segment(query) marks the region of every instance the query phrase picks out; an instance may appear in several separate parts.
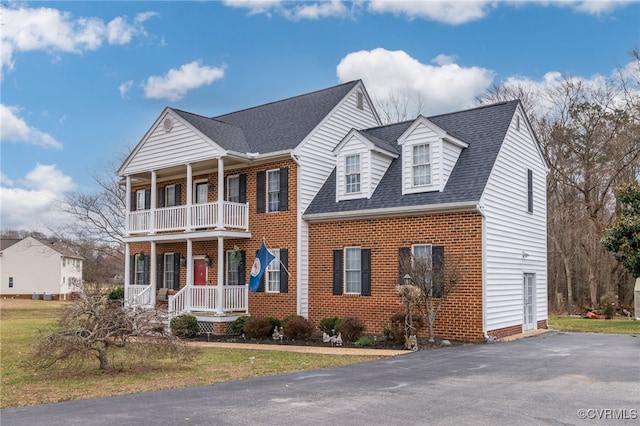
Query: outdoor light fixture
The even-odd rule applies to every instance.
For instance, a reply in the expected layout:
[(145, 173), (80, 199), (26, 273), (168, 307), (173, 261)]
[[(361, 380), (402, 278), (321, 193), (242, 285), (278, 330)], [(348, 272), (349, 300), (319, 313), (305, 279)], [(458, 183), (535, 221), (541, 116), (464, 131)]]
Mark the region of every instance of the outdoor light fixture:
[(186, 258), (181, 253), (180, 258), (180, 265), (184, 267), (185, 265), (186, 267)]
[(407, 273), (403, 277), (403, 281), (405, 285), (410, 285), (411, 283), (411, 275)]

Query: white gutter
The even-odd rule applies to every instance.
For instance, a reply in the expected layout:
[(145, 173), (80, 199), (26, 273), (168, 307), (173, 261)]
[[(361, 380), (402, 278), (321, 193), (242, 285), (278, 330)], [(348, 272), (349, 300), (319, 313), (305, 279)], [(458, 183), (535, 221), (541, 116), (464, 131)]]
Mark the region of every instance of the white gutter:
[(482, 262), (481, 260), (482, 269), (481, 273), (482, 281), (482, 314), (483, 334), (486, 340), (490, 339), (490, 337), (487, 333), (486, 293), (486, 216), (484, 212), (484, 208), (479, 204), (475, 207), (482, 218), (482, 244), (481, 253)]
[(379, 218), (400, 216), (458, 212), (465, 211), (480, 210), (476, 202), (460, 202), (458, 203), (446, 203), (424, 206), (426, 205), (412, 206), (404, 206), (391, 208), (371, 209), (340, 212), (319, 213), (303, 215), (302, 218), (310, 222), (329, 222), (341, 220), (353, 220), (373, 218)]
[[(297, 245), (296, 250), (296, 311), (299, 316), (301, 313), (301, 302), (302, 298), (301, 289), (301, 271), (302, 257), (301, 253), (302, 241), (301, 233), (302, 219), (302, 212), (297, 208), (296, 217), (296, 235), (297, 233), (296, 242)], [(301, 165), (294, 151), (290, 151), (290, 156), (297, 166), (297, 176), (300, 176)], [(296, 205), (299, 205), (300, 201), (300, 182), (302, 180), (298, 178), (296, 187)], [(308, 260), (308, 251), (305, 256)], [(307, 284), (307, 293), (308, 291), (308, 282)]]

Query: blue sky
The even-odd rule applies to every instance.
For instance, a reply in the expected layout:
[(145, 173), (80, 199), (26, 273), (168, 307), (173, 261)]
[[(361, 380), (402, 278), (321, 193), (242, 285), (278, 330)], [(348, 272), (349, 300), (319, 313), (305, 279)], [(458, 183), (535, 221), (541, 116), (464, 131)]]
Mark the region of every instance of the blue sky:
[(236, 0), (232, 1), (164, 2), (4, 2), (0, 9), (1, 66), (0, 119), (0, 228), (7, 229), (45, 230), (45, 225), (56, 227), (65, 221), (54, 207), (65, 191), (96, 191), (94, 179), (139, 141), (166, 105), (207, 116), (216, 115), (324, 88), (353, 79), (363, 79), (371, 97), (382, 104), (392, 94), (421, 100), (425, 116), (474, 106), (475, 99), (493, 85), (515, 80), (540, 87), (570, 75), (590, 82), (611, 74), (630, 61), (629, 50), (640, 45), (640, 3), (616, 1), (499, 2), (475, 1), (442, 3), (433, 1), (320, 1)]

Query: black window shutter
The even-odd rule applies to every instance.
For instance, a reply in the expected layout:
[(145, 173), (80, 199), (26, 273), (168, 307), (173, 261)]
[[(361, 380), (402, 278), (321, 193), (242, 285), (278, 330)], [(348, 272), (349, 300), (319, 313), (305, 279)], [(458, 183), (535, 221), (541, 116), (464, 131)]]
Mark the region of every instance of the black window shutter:
[(531, 169), (528, 169), (527, 173), (528, 173), (527, 181), (528, 201), (528, 212), (531, 213), (533, 212), (533, 173)]
[(174, 266), (173, 264), (174, 270), (174, 285), (173, 289), (175, 290), (179, 290), (180, 288), (180, 254), (178, 253), (174, 253)]
[(266, 178), (266, 173), (262, 171), (263, 172), (257, 172), (257, 194), (256, 207), (258, 213), (264, 213), (266, 205), (265, 196), (266, 196), (265, 192), (266, 188), (265, 182)]
[(157, 289), (159, 289), (163, 287), (164, 278), (163, 274), (164, 262), (164, 254), (158, 254), (157, 257), (157, 281), (156, 285)]
[(280, 293), (288, 293), (288, 249), (280, 249)]
[(149, 278), (150, 272), (150, 257), (149, 255), (145, 255), (143, 256), (144, 264), (144, 276), (143, 280), (144, 282), (139, 284), (149, 285), (150, 281), (150, 276)]
[(137, 193), (136, 191), (132, 191), (131, 194), (131, 200), (130, 211), (136, 211), (137, 205)]
[(444, 246), (432, 246), (432, 267), (434, 280), (433, 293), (434, 297), (442, 297), (444, 290)]
[(398, 282), (400, 285), (404, 284), (404, 275), (411, 272), (410, 267), (411, 263), (411, 249), (408, 247), (400, 247), (399, 250), (399, 275)]
[(242, 250), (241, 252), (240, 250), (241, 259), (238, 265), (238, 285), (242, 285), (246, 284), (246, 267), (245, 269), (246, 261), (246, 251)]
[[(260, 280), (259, 286), (257, 290), (257, 292), (264, 292), (265, 290), (265, 280), (266, 278), (264, 274), (263, 275)], [(258, 255), (259, 250), (256, 250), (256, 258)]]
[(343, 250), (334, 250), (333, 253), (333, 295), (341, 295), (343, 292), (343, 275), (342, 271), (343, 265)]
[(130, 255), (130, 259), (129, 282), (132, 286), (136, 284), (135, 279), (136, 265), (135, 260), (136, 256), (134, 255)]
[(157, 198), (157, 206), (158, 208), (162, 208), (165, 207), (165, 188), (166, 187), (162, 186), (158, 188)]
[(175, 187), (175, 205), (177, 206), (181, 205), (181, 184), (176, 184)]
[(239, 177), (239, 202), (241, 203), (245, 203), (247, 202), (246, 195), (246, 174), (240, 174)]
[(371, 249), (361, 249), (361, 285), (362, 283), (361, 294), (364, 296), (371, 296)]
[(280, 175), (279, 180), (280, 184), (279, 193), (279, 206), (278, 211), (288, 211), (288, 178), (289, 172), (288, 174), (289, 168), (280, 168)]
[(145, 192), (145, 210), (149, 210), (150, 209), (151, 195), (151, 191), (150, 189), (146, 189)]

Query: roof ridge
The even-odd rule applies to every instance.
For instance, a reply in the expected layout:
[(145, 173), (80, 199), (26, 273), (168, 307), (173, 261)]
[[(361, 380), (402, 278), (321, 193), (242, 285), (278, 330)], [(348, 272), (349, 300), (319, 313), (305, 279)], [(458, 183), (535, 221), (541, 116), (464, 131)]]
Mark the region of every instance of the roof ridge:
[(361, 81), (360, 79), (347, 82), (322, 89), (317, 90), (301, 94), (278, 100), (273, 101), (258, 105), (230, 112), (215, 116), (208, 117), (214, 119), (218, 119), (218, 121), (223, 121), (217, 118), (248, 111), (259, 108), (280, 103), (307, 96), (331, 90), (351, 84), (353, 84)]
[(424, 117), (428, 119), (456, 114), (469, 112), (482, 109), (489, 108), (521, 101), (518, 99), (514, 99), (516, 100), (502, 101), (490, 104), (482, 105), (461, 110), (460, 110)]

